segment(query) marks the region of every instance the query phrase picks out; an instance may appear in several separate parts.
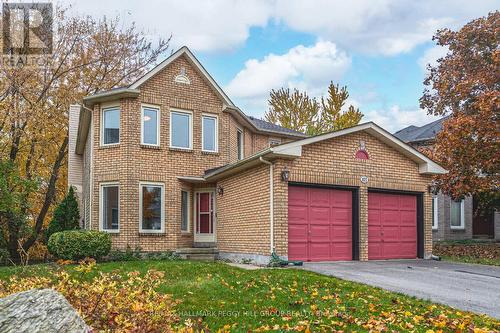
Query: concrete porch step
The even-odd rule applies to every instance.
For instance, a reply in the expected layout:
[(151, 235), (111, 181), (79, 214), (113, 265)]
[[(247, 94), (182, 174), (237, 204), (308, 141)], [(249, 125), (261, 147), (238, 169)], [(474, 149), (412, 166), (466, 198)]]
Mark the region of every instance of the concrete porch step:
[(214, 261), (216, 258), (219, 252), (217, 248), (179, 248), (174, 252), (180, 257), (184, 259), (192, 260), (209, 261)]

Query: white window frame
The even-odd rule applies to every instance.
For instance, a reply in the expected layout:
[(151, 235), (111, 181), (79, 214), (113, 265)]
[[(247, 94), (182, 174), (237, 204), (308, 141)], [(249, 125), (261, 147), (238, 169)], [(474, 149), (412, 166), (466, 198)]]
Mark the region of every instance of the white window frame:
[(438, 216), (438, 197), (436, 196), (432, 198), (433, 206), (432, 226), (432, 230), (437, 230), (438, 228), (439, 219)]
[[(452, 205), (450, 201), (450, 228), (452, 229), (456, 229), (461, 230), (465, 229), (465, 219), (464, 221), (465, 215), (465, 209), (464, 205), (465, 201), (463, 198), (460, 202), (460, 220), (461, 224), (458, 226), (453, 226), (451, 223), (451, 213)], [(454, 200), (452, 199), (451, 199), (452, 201)]]
[[(148, 104), (141, 104), (141, 117), (140, 121), (141, 131), (141, 145), (151, 146), (158, 147), (160, 146), (160, 120), (161, 114), (160, 107), (156, 105)], [(155, 144), (148, 143), (144, 142), (144, 108), (156, 110), (157, 114), (156, 121), (157, 122), (156, 127), (157, 131), (156, 135), (157, 143)]]
[[(188, 110), (175, 109), (171, 109), (170, 112), (170, 122), (169, 127), (170, 125), (169, 136), (169, 144), (170, 148), (182, 150), (193, 150), (193, 112)], [(177, 147), (172, 144), (172, 115), (175, 114), (188, 115), (189, 117), (189, 146), (188, 148), (184, 147)]]
[[(239, 147), (237, 147), (237, 154), (238, 154), (237, 158), (239, 160), (243, 160), (245, 155), (244, 154), (244, 140), (245, 136), (244, 135), (244, 131), (242, 129), (238, 128), (237, 129), (237, 136), (239, 132), (240, 134), (241, 132), (241, 157), (238, 153)], [(237, 143), (237, 140), (236, 141)]]
[[(180, 227), (181, 233), (190, 233), (191, 231), (191, 217), (190, 219), (191, 213), (191, 208), (192, 210), (191, 203), (191, 191), (183, 189), (181, 191), (181, 229)], [(183, 230), (182, 227), (182, 192), (186, 192), (187, 194), (187, 230)]]
[[(203, 113), (201, 118), (201, 122), (202, 134), (201, 133), (202, 151), (204, 152), (217, 153), (218, 151), (218, 139), (219, 125), (218, 116), (214, 114), (204, 113)], [(205, 132), (204, 125), (204, 121), (203, 123), (204, 118), (210, 118), (215, 120), (215, 150), (208, 150), (204, 148), (204, 130)]]
[[(106, 105), (101, 107), (100, 116), (100, 145), (103, 146), (110, 146), (119, 145), (121, 140), (121, 112), (120, 105), (118, 104), (114, 104), (110, 105)], [(119, 112), (119, 131), (118, 142), (116, 143), (104, 143), (104, 132), (105, 128), (104, 119), (104, 114), (106, 111), (115, 110), (116, 108)]]
[[(164, 183), (160, 182), (153, 182), (145, 181), (139, 183), (139, 232), (146, 234), (157, 234), (165, 232), (165, 188)], [(143, 201), (143, 192), (142, 190), (144, 186), (157, 187), (161, 187), (161, 203), (160, 207), (161, 213), (161, 225), (160, 230), (143, 229), (142, 225)]]
[[(104, 182), (99, 184), (99, 230), (102, 231), (110, 233), (119, 233), (120, 231), (120, 189), (119, 182)], [(104, 197), (103, 193), (105, 187), (117, 187), (118, 189), (118, 229), (105, 229), (103, 224), (104, 222), (104, 209), (103, 211), (104, 203)]]

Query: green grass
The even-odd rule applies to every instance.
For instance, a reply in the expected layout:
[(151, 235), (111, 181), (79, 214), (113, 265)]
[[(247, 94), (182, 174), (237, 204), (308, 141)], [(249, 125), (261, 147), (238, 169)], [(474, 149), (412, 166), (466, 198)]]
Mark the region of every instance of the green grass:
[[(103, 272), (119, 271), (122, 275), (133, 270), (145, 273), (149, 268), (165, 272), (165, 281), (161, 284), (160, 291), (169, 294), (182, 302), (175, 308), (181, 319), (180, 324), (191, 317), (194, 322), (201, 318), (202, 326), (208, 327), (213, 331), (224, 327), (228, 330), (245, 332), (259, 328), (281, 331), (287, 328), (302, 329), (309, 327), (311, 331), (367, 331), (371, 328), (377, 331), (385, 327), (390, 331), (408, 331), (425, 332), (430, 329), (454, 332), (462, 324), (467, 328), (471, 322), (476, 327), (500, 330), (500, 322), (489, 317), (455, 310), (449, 307), (359, 284), (296, 269), (267, 269), (248, 271), (236, 268), (220, 262), (210, 263), (183, 261), (131, 261), (103, 263), (97, 265), (97, 270)], [(6, 280), (11, 276), (49, 275), (57, 266), (46, 264), (23, 268), (0, 267), (0, 279)], [(65, 266), (68, 271), (76, 276), (75, 266)], [(97, 276), (98, 272), (93, 272), (84, 277), (88, 279)]]
[(436, 242), (433, 246), (433, 253), (439, 256), (444, 260), (456, 262), (470, 263), (488, 265), (500, 266), (500, 243), (490, 242), (492, 241), (476, 240), (462, 240), (460, 241), (446, 241)]
[(500, 259), (496, 258), (478, 258), (470, 256), (448, 256), (444, 255), (446, 256), (441, 256), (442, 259), (448, 261), (464, 263), (480, 264), (485, 265), (500, 266)]

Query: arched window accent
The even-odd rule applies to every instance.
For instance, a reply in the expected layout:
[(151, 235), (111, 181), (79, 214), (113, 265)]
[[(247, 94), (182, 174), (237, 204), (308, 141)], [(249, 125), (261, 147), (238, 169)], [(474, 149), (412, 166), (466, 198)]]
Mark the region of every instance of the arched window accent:
[(369, 155), (368, 154), (365, 150), (361, 149), (356, 152), (355, 157), (356, 159), (367, 160), (369, 159)]

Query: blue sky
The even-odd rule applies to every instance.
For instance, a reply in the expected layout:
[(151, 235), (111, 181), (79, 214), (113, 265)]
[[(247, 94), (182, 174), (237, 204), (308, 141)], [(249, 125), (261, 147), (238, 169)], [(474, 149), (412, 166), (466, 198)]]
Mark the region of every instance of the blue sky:
[(490, 0), (465, 1), (461, 0), (421, 1), (389, 0), (353, 0), (349, 1), (321, 0), (222, 0), (202, 1), (158, 0), (144, 1), (109, 0), (104, 2), (95, 0), (69, 1), (74, 13), (111, 16), (120, 15), (126, 25), (134, 22), (154, 39), (173, 35), (171, 50), (187, 44), (234, 102), (248, 114), (262, 118), (267, 108), (267, 100), (270, 89), (283, 87), (298, 88), (318, 97), (325, 93), (329, 81), (347, 86), (350, 93), (349, 103), (356, 105), (365, 114), (364, 121), (374, 121), (391, 132), (412, 124), (422, 125), (435, 119), (419, 108), (419, 99), (424, 88), (422, 83), (426, 73), (425, 65), (444, 55), (446, 51), (432, 42), (431, 37), (437, 29), (447, 27), (456, 30), (469, 21), (498, 8), (498, 2)]

